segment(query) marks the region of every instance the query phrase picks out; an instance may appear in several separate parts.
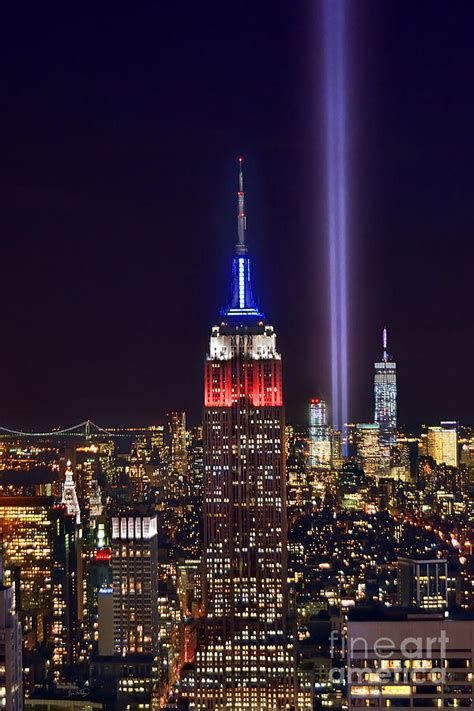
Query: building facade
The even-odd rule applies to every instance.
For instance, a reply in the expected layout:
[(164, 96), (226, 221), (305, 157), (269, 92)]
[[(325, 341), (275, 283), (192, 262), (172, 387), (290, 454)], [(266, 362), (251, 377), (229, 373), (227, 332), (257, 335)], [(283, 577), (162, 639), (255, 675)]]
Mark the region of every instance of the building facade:
[(380, 426), (376, 423), (358, 423), (356, 426), (356, 431), (355, 435), (356, 443), (357, 459), (366, 474), (373, 475), (379, 472), (381, 467)]
[(347, 659), (348, 709), (362, 708), (381, 709), (391, 708), (432, 709), (473, 708), (474, 682), (472, 667), (474, 660), (474, 620), (472, 616), (458, 619), (434, 613), (412, 614), (407, 612), (386, 610), (377, 616), (359, 614), (356, 619), (349, 619), (347, 641)]
[(458, 447), (456, 423), (442, 422), (440, 426), (429, 427), (427, 437), (427, 454), (438, 464), (445, 464), (448, 466), (458, 467)]
[(447, 560), (435, 558), (410, 558), (402, 557), (398, 559), (397, 582), (397, 589), (398, 603), (404, 607), (418, 607), (429, 610), (441, 609), (448, 606), (448, 579)]

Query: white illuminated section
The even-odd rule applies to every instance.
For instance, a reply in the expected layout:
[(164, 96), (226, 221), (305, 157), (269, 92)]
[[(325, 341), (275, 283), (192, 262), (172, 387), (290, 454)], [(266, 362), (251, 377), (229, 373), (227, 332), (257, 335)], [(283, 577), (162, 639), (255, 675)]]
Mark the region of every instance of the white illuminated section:
[[(278, 359), (282, 358), (276, 349), (276, 336), (271, 326), (265, 326), (265, 333), (242, 336), (246, 353), (255, 360), (268, 359)], [(214, 327), (210, 339), (209, 360), (229, 360), (236, 356), (236, 351), (235, 340), (232, 336), (220, 334), (219, 327)]]
[(147, 540), (152, 538), (157, 535), (157, 516), (128, 516), (124, 515), (123, 517), (112, 517), (112, 539), (133, 540)]

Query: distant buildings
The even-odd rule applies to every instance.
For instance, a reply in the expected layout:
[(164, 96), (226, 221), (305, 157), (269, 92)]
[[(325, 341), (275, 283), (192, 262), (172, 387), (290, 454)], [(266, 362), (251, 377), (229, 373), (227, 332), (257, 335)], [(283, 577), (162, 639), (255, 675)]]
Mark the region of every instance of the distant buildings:
[(309, 466), (313, 468), (323, 467), (328, 468), (331, 462), (331, 448), (330, 431), (328, 423), (328, 418), (327, 405), (325, 401), (318, 398), (312, 398), (309, 403)]

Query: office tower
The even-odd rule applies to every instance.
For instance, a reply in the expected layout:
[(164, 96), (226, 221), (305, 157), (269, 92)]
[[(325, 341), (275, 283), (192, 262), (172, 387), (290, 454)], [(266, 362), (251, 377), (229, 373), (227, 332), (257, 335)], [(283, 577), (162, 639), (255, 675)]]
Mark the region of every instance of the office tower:
[(3, 545), (5, 580), (7, 585), (13, 585), (15, 590), (15, 606), (20, 615), (25, 641), (28, 649), (32, 649), (36, 643), (46, 642), (48, 634), (48, 626), (52, 612), (51, 569), (53, 546), (52, 542), (51, 511), (55, 500), (51, 497), (5, 497), (0, 497), (0, 535)]
[(427, 437), (427, 452), (428, 456), (432, 457), (437, 464), (444, 464), (454, 467), (458, 467), (458, 454), (457, 431), (456, 422), (442, 422), (441, 426), (429, 427)]
[(390, 359), (387, 350), (387, 329), (383, 329), (383, 351), (382, 360), (374, 364), (375, 371), (374, 382), (375, 408), (375, 423), (379, 425), (380, 429), (380, 441), (383, 461), (382, 463), (385, 467), (389, 465), (390, 447), (396, 444), (397, 428), (397, 393), (396, 370), (396, 363)]
[[(82, 553), (82, 530), (78, 511), (75, 505), (69, 506), (66, 502), (59, 505), (54, 505), (51, 510), (52, 536), (52, 546), (51, 577), (53, 610), (52, 617), (52, 635), (54, 639), (54, 648), (52, 658), (52, 668), (54, 680), (58, 681), (61, 677), (63, 666), (77, 663), (80, 655), (81, 631), (81, 624), (83, 617), (83, 576)], [(66, 490), (68, 479), (63, 485)]]
[(114, 643), (115, 653), (124, 656), (128, 654), (152, 654), (156, 652), (157, 644), (157, 608), (156, 603), (158, 592), (158, 557), (157, 516), (152, 514), (146, 515), (136, 511), (128, 511), (112, 517), (112, 558)]
[(171, 475), (170, 490), (173, 496), (178, 497), (183, 492), (183, 488), (187, 477), (187, 452), (186, 429), (186, 416), (184, 412), (172, 412), (168, 414), (169, 424), (169, 429), (171, 437)]
[(318, 467), (322, 467), (326, 468), (330, 466), (331, 456), (331, 445), (329, 431), (327, 411), (327, 405), (325, 401), (317, 398), (312, 398), (309, 403), (309, 465), (314, 468)]
[(357, 458), (360, 465), (363, 468), (366, 475), (372, 475), (378, 473), (380, 469), (381, 458), (380, 451), (380, 429), (378, 424), (368, 423), (358, 423), (356, 426), (356, 438)]
[(145, 453), (139, 443), (135, 443), (131, 452), (129, 470), (129, 477), (131, 489), (131, 497), (134, 502), (144, 502), (148, 487), (148, 477), (146, 467), (146, 460)]
[(8, 711), (21, 711), (23, 707), (22, 666), (22, 643), (21, 624), (18, 616), (14, 610), (14, 591), (12, 587), (8, 587), (3, 584), (3, 571), (0, 560), (0, 707)]
[(402, 557), (398, 559), (397, 591), (398, 603), (405, 608), (413, 606), (431, 610), (447, 607), (448, 602), (447, 577), (447, 560), (435, 558), (420, 557), (408, 558)]
[(287, 498), (289, 506), (300, 506), (309, 501), (311, 496), (310, 487), (311, 477), (307, 470), (307, 447), (306, 438), (292, 427), (287, 426), (285, 431), (286, 449), (286, 467), (287, 489)]
[(206, 618), (205, 647), (197, 652), (195, 709), (266, 709), (273, 711), (295, 704), (295, 661), (294, 646), (287, 624), (287, 556), (286, 491), (284, 453), (284, 418), (280, 356), (276, 349), (276, 335), (257, 306), (252, 293), (250, 259), (247, 253), (242, 167), (240, 163), (238, 202), (238, 241), (232, 267), (232, 294), (229, 306), (221, 312), (220, 324), (212, 328), (209, 351), (205, 365), (204, 388), (204, 602)]
[(347, 655), (348, 709), (358, 708), (385, 709), (389, 708), (432, 709), (472, 708), (474, 693), (474, 676), (472, 672), (474, 653), (474, 619), (472, 614), (467, 616), (451, 614), (447, 620), (442, 613), (413, 613), (388, 608), (377, 610), (359, 610), (355, 608), (349, 615), (347, 638)]

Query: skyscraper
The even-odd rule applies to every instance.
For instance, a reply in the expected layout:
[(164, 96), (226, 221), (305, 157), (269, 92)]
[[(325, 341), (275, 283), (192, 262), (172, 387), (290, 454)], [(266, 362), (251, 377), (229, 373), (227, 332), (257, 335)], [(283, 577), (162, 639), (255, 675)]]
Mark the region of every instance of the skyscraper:
[(52, 615), (51, 566), (53, 547), (53, 537), (54, 531), (51, 525), (51, 514), (54, 501), (52, 497), (40, 497), (24, 496), (14, 497), (0, 496), (0, 534), (2, 541), (6, 585), (13, 585), (15, 592), (15, 606), (20, 615), (24, 635), (32, 646), (47, 640), (49, 623)]
[(169, 422), (169, 429), (171, 437), (171, 480), (169, 488), (173, 496), (178, 497), (184, 492), (187, 475), (187, 453), (186, 430), (186, 416), (185, 412), (172, 412), (168, 414)]
[(309, 445), (310, 449), (309, 454), (309, 461), (310, 467), (329, 467), (331, 459), (331, 445), (327, 412), (327, 405), (325, 401), (318, 398), (312, 398), (309, 403)]
[(114, 643), (115, 653), (123, 656), (131, 654), (152, 654), (156, 652), (157, 644), (157, 608), (156, 603), (158, 592), (158, 560), (157, 519), (156, 515), (148, 515), (132, 510), (112, 518), (113, 613)]
[(427, 444), (427, 452), (428, 456), (432, 457), (437, 464), (445, 464), (449, 466), (458, 467), (458, 454), (457, 431), (456, 422), (441, 422), (441, 426), (433, 427), (428, 427)]
[(375, 423), (379, 425), (380, 429), (380, 441), (382, 454), (382, 458), (389, 463), (390, 447), (396, 443), (397, 431), (397, 393), (396, 370), (396, 363), (390, 359), (387, 350), (387, 329), (383, 329), (383, 351), (382, 360), (374, 364), (375, 369), (374, 384), (375, 406)]
[(356, 426), (356, 437), (357, 459), (360, 465), (364, 470), (365, 474), (373, 475), (379, 472), (381, 464), (380, 447), (380, 429), (378, 424), (372, 423), (358, 423)]
[(232, 294), (230, 304), (222, 311), (220, 324), (212, 328), (209, 352), (205, 365), (204, 396), (204, 570), (205, 646), (197, 653), (195, 709), (266, 709), (273, 711), (295, 705), (295, 663), (294, 644), (287, 623), (287, 560), (286, 493), (284, 454), (284, 418), (280, 356), (276, 349), (276, 335), (254, 301), (251, 283), (251, 265), (245, 238), (246, 221), (241, 160), (238, 199), (238, 240), (232, 266)]

